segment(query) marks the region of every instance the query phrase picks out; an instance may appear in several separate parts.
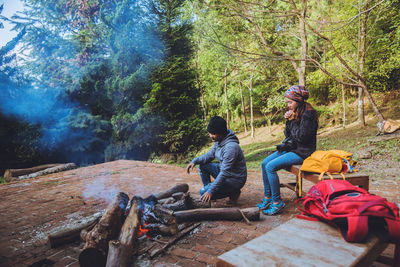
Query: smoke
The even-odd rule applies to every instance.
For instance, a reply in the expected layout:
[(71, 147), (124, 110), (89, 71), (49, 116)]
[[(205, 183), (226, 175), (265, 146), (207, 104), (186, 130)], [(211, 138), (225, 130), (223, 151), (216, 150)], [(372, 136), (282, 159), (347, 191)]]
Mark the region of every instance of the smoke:
[(113, 184), (110, 184), (110, 179), (106, 177), (102, 177), (95, 179), (93, 182), (86, 184), (85, 188), (82, 193), (83, 197), (86, 198), (92, 198), (100, 200), (104, 200), (107, 203), (111, 203), (112, 201), (115, 197), (120, 191), (118, 187)]
[[(124, 90), (127, 85), (131, 89), (139, 86), (128, 84), (135, 79), (127, 80), (130, 74), (147, 69), (141, 67), (146, 64), (156, 66), (155, 62), (161, 63), (163, 55), (163, 46), (156, 33), (154, 19), (149, 14), (149, 9), (143, 7), (143, 0), (134, 4), (123, 1), (116, 5), (132, 5), (128, 7), (110, 5), (103, 11), (107, 16), (102, 17), (103, 25), (98, 28), (102, 31), (107, 27), (109, 34), (103, 36), (103, 40), (93, 39), (94, 43), (85, 43), (84, 35), (74, 36), (58, 30), (58, 25), (50, 25), (51, 20), (43, 20), (41, 24), (33, 24), (28, 29), (23, 41), (25, 45), (21, 51), (25, 54), (13, 67), (23, 72), (25, 82), (21, 83), (9, 76), (7, 82), (0, 81), (0, 97), (3, 101), (0, 107), (0, 113), (11, 116), (16, 116), (23, 121), (41, 126), (40, 145), (45, 150), (56, 151), (63, 154), (65, 159), (80, 164), (87, 164), (104, 161), (104, 151), (111, 139), (111, 125), (109, 117), (101, 116), (94, 116), (93, 111), (86, 106), (97, 101), (96, 97), (89, 94), (87, 99), (79, 99), (79, 103), (71, 99), (71, 93), (82, 91), (82, 79), (87, 76), (90, 67), (105, 61), (113, 65), (111, 74), (120, 73), (120, 82), (100, 88), (107, 76), (101, 77), (91, 85), (91, 91), (104, 90), (107, 86), (115, 91), (106, 93), (99, 92), (105, 95), (111, 94), (110, 100), (114, 106), (138, 106), (138, 98), (142, 98), (141, 94), (127, 94)], [(99, 34), (94, 28), (93, 32), (85, 31), (88, 37), (92, 38)], [(7, 74), (4, 70), (9, 66), (0, 66), (1, 74)], [(31, 10), (31, 14), (41, 14), (42, 11)], [(136, 75), (142, 79), (148, 79), (147, 75)], [(41, 9), (40, 4), (33, 7)], [(115, 99), (115, 95), (124, 100)], [(42, 1), (43, 8), (45, 8), (45, 1)], [(111, 116), (114, 111), (110, 110)]]

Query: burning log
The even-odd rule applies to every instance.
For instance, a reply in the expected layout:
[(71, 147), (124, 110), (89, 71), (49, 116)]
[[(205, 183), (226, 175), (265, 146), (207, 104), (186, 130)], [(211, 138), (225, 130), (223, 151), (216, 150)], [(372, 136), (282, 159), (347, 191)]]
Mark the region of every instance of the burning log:
[(177, 201), (171, 204), (166, 204), (162, 205), (162, 207), (173, 211), (177, 211), (191, 209), (192, 205), (192, 198), (191, 198), (189, 193), (186, 193), (183, 199)]
[(168, 225), (157, 223), (155, 224), (148, 224), (143, 228), (150, 230), (150, 235), (153, 236), (159, 235), (166, 236), (172, 236), (176, 234), (178, 230), (177, 224), (173, 225)]
[(98, 224), (89, 232), (84, 231), (80, 234), (85, 243), (79, 257), (79, 262), (81, 267), (91, 266), (96, 267), (105, 266), (108, 249), (109, 241), (117, 238), (124, 220), (124, 216), (125, 210), (129, 201), (129, 197), (121, 191), (115, 198), (113, 202), (106, 209)]
[(183, 184), (178, 184), (167, 190), (159, 192), (160, 193), (154, 194), (154, 195), (157, 200), (158, 200), (170, 197), (175, 193), (180, 192), (186, 193), (189, 189), (189, 185), (185, 183), (181, 183)]
[(100, 218), (103, 213), (99, 212), (93, 215), (82, 219), (76, 222), (68, 223), (72, 226), (67, 227), (63, 226), (60, 230), (58, 229), (54, 229), (53, 232), (48, 235), (48, 245), (50, 248), (54, 248), (58, 246), (78, 240), (80, 236), (80, 232), (84, 229), (87, 231), (89, 231), (93, 228)]
[(180, 211), (184, 210), (193, 209), (210, 208), (211, 206), (211, 202), (203, 202), (199, 199), (191, 198), (190, 193), (186, 193), (183, 199), (177, 201), (171, 204), (163, 204), (162, 207), (169, 209), (173, 211)]
[(185, 193), (183, 192), (179, 192), (172, 194), (172, 197), (175, 201), (183, 199), (185, 197)]
[(131, 207), (128, 215), (122, 227), (118, 240), (113, 240), (109, 242), (109, 248), (107, 260), (107, 267), (119, 266), (123, 267), (130, 266), (135, 241), (137, 236), (137, 232), (140, 226), (140, 218), (138, 204), (134, 197), (131, 201)]
[(167, 204), (171, 204), (175, 202), (177, 200), (172, 197), (167, 197), (169, 198), (165, 198), (157, 201), (159, 202), (158, 203), (162, 205)]
[(55, 173), (72, 169), (76, 168), (76, 165), (73, 163), (68, 163), (66, 164), (59, 165), (49, 168), (47, 168), (43, 170), (29, 174), (11, 178), (10, 181), (15, 181), (27, 179), (36, 177), (49, 174)]
[(260, 214), (258, 208), (254, 207), (255, 208), (248, 208), (239, 210), (238, 208), (220, 208), (198, 209), (177, 211), (173, 213), (179, 223), (189, 221), (217, 220), (232, 220), (237, 221), (243, 219), (242, 212), (247, 219), (252, 221), (259, 220)]
[(41, 165), (29, 168), (17, 169), (9, 169), (5, 170), (4, 175), (3, 175), (6, 181), (9, 182), (19, 176), (25, 175), (43, 170), (49, 168), (54, 167), (59, 165), (61, 164), (44, 164), (46, 165)]

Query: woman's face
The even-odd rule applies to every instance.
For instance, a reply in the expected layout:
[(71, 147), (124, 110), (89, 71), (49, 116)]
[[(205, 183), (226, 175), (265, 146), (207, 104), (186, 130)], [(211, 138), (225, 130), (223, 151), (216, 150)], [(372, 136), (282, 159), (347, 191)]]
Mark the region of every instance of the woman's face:
[(294, 111), (298, 105), (298, 102), (297, 102), (286, 97), (285, 96), (285, 101), (287, 104), (288, 109)]

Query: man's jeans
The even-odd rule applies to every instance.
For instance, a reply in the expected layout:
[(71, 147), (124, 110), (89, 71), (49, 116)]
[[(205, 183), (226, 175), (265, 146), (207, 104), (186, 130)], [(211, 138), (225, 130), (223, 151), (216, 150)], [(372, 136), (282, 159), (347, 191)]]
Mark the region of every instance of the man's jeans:
[(280, 152), (276, 151), (264, 159), (261, 164), (262, 170), (262, 174), (264, 185), (264, 196), (268, 198), (272, 197), (273, 202), (281, 202), (280, 189), (280, 185), (279, 178), (276, 171), (295, 165), (302, 164), (304, 159), (295, 153), (293, 152), (288, 152), (284, 151)]
[[(206, 164), (200, 164), (199, 167), (199, 173), (201, 177), (202, 182), (204, 186), (200, 191), (200, 195), (202, 196), (205, 192), (207, 192), (209, 188), (212, 184), (211, 179), (211, 175), (215, 179), (218, 175), (220, 171), (219, 164), (217, 163), (208, 163)], [(227, 197), (231, 195), (240, 191), (240, 189), (235, 188), (231, 186), (227, 183), (226, 182), (212, 195), (212, 199), (218, 199)]]

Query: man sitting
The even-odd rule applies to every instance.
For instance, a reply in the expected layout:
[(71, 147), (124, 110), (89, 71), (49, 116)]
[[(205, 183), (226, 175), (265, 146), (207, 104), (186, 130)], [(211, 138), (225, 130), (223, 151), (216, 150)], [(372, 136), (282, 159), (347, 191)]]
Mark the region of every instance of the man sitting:
[[(239, 145), (239, 141), (234, 132), (227, 129), (227, 122), (221, 117), (215, 116), (210, 119), (207, 129), (210, 137), (214, 144), (210, 151), (205, 154), (193, 159), (187, 166), (187, 174), (194, 168), (195, 165), (199, 164), (199, 172), (204, 186), (200, 191), (201, 199), (203, 202), (207, 202), (211, 200), (229, 197), (231, 203), (235, 204), (240, 194), (240, 189), (244, 186), (247, 179), (247, 168), (243, 152)], [(216, 158), (219, 163), (211, 163)], [(215, 178), (214, 182), (211, 182), (211, 176)]]

